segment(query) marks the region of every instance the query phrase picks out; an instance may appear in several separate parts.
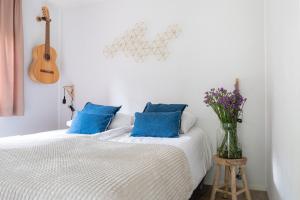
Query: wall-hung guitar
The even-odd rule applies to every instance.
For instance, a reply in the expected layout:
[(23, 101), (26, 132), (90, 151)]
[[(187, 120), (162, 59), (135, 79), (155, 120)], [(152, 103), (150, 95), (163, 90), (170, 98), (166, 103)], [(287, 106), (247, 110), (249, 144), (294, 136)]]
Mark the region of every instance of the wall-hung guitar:
[(29, 71), (29, 75), (32, 80), (41, 83), (47, 84), (51, 84), (57, 82), (59, 79), (59, 72), (57, 66), (55, 62), (57, 57), (56, 50), (50, 46), (50, 24), (51, 20), (49, 14), (48, 8), (44, 6), (42, 9), (43, 16), (41, 17), (37, 17), (38, 22), (39, 21), (45, 21), (46, 25), (45, 26), (45, 44), (43, 44), (36, 46), (33, 50), (32, 54), (33, 58)]

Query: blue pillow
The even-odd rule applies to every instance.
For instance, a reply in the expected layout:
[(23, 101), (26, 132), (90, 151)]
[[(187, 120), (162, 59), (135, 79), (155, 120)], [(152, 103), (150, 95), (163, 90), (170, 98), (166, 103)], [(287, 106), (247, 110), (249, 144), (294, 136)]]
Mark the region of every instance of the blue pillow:
[(136, 137), (163, 137), (172, 138), (177, 137), (179, 136), (181, 112), (152, 112), (148, 113), (135, 113), (135, 118), (134, 127), (132, 131), (131, 136)]
[(82, 112), (78, 112), (75, 118), (72, 122), (72, 124), (70, 128), (67, 133), (87, 134), (93, 134), (101, 132), (106, 131), (113, 117), (113, 115), (100, 115), (90, 114)]
[(99, 105), (88, 102), (84, 107), (82, 111), (86, 113), (93, 114), (107, 114), (114, 115), (120, 110), (121, 106), (118, 107), (110, 106)]
[(182, 113), (187, 106), (186, 104), (153, 104), (150, 102), (148, 102), (145, 107), (143, 112), (176, 112), (178, 111)]

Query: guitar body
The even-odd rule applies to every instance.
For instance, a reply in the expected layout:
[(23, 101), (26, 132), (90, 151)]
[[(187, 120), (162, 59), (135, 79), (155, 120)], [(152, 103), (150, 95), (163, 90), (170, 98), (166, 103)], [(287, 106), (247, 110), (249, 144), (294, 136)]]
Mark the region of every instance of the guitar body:
[(56, 51), (54, 48), (50, 47), (49, 50), (50, 54), (46, 54), (45, 50), (45, 46), (43, 43), (42, 45), (36, 46), (33, 50), (32, 54), (33, 58), (32, 63), (29, 70), (29, 75), (32, 80), (38, 82), (46, 84), (51, 84), (57, 82), (59, 79), (59, 73), (58, 68), (56, 64), (56, 60), (57, 56)]

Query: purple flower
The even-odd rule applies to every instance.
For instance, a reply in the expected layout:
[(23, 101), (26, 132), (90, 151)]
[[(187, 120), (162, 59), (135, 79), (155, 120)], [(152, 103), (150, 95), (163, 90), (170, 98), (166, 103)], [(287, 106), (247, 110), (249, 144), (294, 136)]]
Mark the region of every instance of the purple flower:
[(217, 114), (220, 119), (221, 120), (225, 122), (236, 122), (242, 112), (243, 106), (247, 99), (245, 98), (241, 95), (239, 90), (235, 90), (231, 92), (229, 92), (225, 89), (223, 87), (219, 88), (213, 88), (206, 92), (205, 91), (204, 103), (208, 106), (212, 107)]

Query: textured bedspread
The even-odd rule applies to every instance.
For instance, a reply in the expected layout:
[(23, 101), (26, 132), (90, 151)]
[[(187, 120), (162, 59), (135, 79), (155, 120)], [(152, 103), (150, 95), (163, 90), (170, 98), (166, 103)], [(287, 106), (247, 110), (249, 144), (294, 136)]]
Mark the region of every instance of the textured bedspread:
[(165, 145), (145, 144), (130, 144), (113, 142), (101, 141), (94, 138), (67, 138), (47, 143), (42, 145), (30, 146), (19, 148), (7, 148), (0, 143), (0, 199), (10, 200), (29, 199), (81, 199), (120, 200), (185, 200), (189, 199), (193, 189), (189, 167), (184, 152), (175, 147)]

